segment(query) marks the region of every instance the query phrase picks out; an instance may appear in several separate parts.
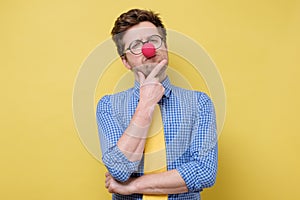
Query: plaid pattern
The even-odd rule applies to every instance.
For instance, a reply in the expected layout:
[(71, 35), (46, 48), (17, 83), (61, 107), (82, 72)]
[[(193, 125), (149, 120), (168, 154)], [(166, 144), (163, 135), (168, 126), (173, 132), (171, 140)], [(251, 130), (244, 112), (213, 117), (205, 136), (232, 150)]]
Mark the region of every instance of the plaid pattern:
[[(168, 200), (195, 200), (200, 199), (200, 193), (204, 188), (212, 186), (215, 182), (217, 170), (217, 138), (215, 114), (213, 103), (205, 93), (183, 89), (170, 84), (168, 77), (162, 83), (165, 89), (165, 93), (159, 104), (161, 109), (165, 135), (167, 159), (167, 166), (168, 170), (176, 169), (184, 180), (189, 190), (189, 193), (168, 195)], [(129, 161), (116, 145), (117, 142), (129, 124), (139, 100), (139, 83), (135, 81), (135, 86), (128, 90), (112, 95), (105, 96), (98, 102), (96, 115), (102, 152), (102, 159), (108, 170), (115, 179), (122, 182), (128, 180), (129, 177), (138, 177), (143, 175), (143, 160), (134, 162)], [(138, 194), (130, 195), (125, 195), (113, 194), (113, 200), (142, 200), (142, 195)]]

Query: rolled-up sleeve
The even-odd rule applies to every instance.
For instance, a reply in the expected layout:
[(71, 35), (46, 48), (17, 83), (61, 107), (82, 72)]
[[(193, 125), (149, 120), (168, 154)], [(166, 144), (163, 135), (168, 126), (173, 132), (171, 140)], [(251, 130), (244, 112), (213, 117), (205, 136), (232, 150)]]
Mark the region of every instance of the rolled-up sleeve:
[(98, 129), (99, 136), (100, 140), (102, 155), (102, 160), (111, 175), (117, 180), (123, 182), (129, 179), (132, 173), (138, 169), (139, 161), (132, 162), (128, 160), (126, 156), (121, 152), (117, 145), (118, 140), (122, 135), (124, 131), (120, 126), (117, 120), (116, 116), (113, 116), (112, 107), (110, 101), (110, 95), (105, 96), (98, 102), (96, 114)]
[(217, 133), (216, 124), (215, 112), (213, 104), (209, 97), (203, 93), (198, 93), (198, 108), (196, 117), (195, 122), (193, 127), (191, 144), (189, 153), (190, 155), (190, 162), (185, 163), (178, 167), (177, 170), (185, 182), (190, 192), (195, 192), (203, 190), (204, 188), (211, 187), (215, 183), (217, 171), (218, 155), (217, 139), (218, 139)]

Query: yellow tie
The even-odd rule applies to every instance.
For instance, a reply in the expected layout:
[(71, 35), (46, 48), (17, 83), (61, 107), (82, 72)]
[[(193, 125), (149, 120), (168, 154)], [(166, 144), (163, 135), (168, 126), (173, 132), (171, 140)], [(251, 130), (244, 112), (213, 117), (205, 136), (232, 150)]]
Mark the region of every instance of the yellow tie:
[[(152, 119), (152, 123), (148, 133), (148, 135), (145, 146), (144, 153), (144, 174), (152, 174), (167, 171), (166, 162), (166, 152), (165, 143), (164, 132), (161, 114), (160, 110), (159, 105), (156, 105), (154, 111)], [(166, 200), (168, 199), (168, 195), (148, 195), (144, 194), (143, 196), (143, 200)]]

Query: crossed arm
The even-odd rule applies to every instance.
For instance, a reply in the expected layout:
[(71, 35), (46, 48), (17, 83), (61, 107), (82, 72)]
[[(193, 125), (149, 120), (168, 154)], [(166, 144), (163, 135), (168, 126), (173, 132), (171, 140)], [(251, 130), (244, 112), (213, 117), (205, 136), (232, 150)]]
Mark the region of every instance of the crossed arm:
[(136, 178), (130, 178), (127, 182), (122, 182), (116, 181), (108, 172), (104, 175), (106, 176), (105, 185), (110, 193), (116, 193), (126, 195), (137, 193), (144, 194), (174, 194), (187, 192), (188, 190), (185, 183), (177, 171), (178, 170), (172, 170), (163, 172), (156, 174), (152, 174), (144, 175), (140, 177)]
[[(210, 140), (202, 142), (205, 144), (211, 144), (204, 149), (199, 146), (199, 142), (208, 135), (214, 135), (215, 129), (214, 120), (210, 120), (214, 118), (214, 114), (207, 114), (210, 116), (205, 116), (206, 114), (201, 114), (201, 122), (195, 125), (194, 136), (189, 151), (190, 161), (186, 163), (183, 163), (175, 169), (162, 173), (142, 176), (138, 178), (130, 178), (132, 173), (138, 170), (138, 165), (140, 164), (140, 160), (135, 161), (133, 160), (130, 161), (120, 149), (115, 145), (109, 147), (103, 150), (103, 160), (109, 171), (106, 175), (106, 186), (110, 192), (114, 193), (125, 194), (139, 193), (142, 194), (172, 194), (188, 192), (197, 192), (202, 190), (203, 188), (210, 187), (214, 184), (216, 175), (217, 165), (217, 147), (216, 138), (207, 138)], [(204, 113), (211, 113), (208, 109), (213, 107), (208, 100), (205, 106), (200, 107), (204, 109)], [(109, 114), (105, 115), (101, 115), (103, 119), (110, 121)], [(202, 125), (201, 124), (204, 118), (208, 118)], [(104, 126), (104, 130), (109, 129), (109, 127)], [(203, 102), (203, 98), (201, 98), (201, 102)]]

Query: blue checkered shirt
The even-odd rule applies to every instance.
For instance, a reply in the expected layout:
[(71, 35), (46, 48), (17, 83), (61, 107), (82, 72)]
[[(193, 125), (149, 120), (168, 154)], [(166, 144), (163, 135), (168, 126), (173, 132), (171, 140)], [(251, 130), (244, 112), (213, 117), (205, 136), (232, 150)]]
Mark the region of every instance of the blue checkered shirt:
[[(205, 93), (183, 89), (170, 84), (169, 78), (166, 78), (162, 83), (165, 89), (164, 97), (159, 101), (163, 120), (166, 145), (167, 165), (168, 170), (176, 169), (184, 180), (188, 189), (188, 193), (176, 194), (168, 194), (168, 200), (200, 200), (200, 193), (204, 188), (211, 187), (215, 182), (217, 170), (217, 137), (215, 113), (213, 103)], [(133, 162), (129, 161), (116, 145), (118, 141), (128, 126), (137, 106), (139, 99), (139, 83), (136, 81), (134, 87), (125, 91), (116, 94), (104, 96), (98, 103), (96, 114), (102, 153), (102, 159), (110, 174), (117, 180), (123, 182), (127, 180), (131, 177), (138, 177), (143, 175), (143, 160)], [(113, 194), (113, 200), (142, 200), (142, 194), (125, 195)]]

